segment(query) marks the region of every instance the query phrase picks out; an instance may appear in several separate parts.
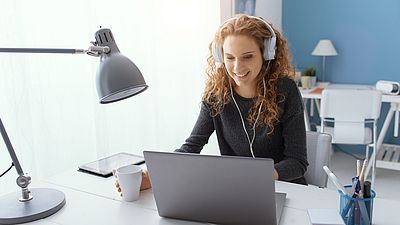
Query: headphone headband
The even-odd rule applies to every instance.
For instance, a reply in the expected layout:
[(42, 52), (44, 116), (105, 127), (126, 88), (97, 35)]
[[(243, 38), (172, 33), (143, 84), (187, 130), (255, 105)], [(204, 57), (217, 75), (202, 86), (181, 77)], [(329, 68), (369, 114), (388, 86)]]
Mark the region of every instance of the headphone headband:
[[(271, 33), (271, 37), (269, 38), (265, 38), (264, 41), (264, 52), (263, 56), (266, 61), (275, 59), (276, 41), (276, 35), (272, 27), (264, 20), (258, 17), (252, 16), (247, 16), (248, 18), (255, 19), (261, 21), (265, 24), (267, 28), (270, 32)], [(220, 63), (224, 63), (223, 58), (222, 50), (222, 46), (220, 44), (213, 42), (212, 45), (212, 55), (214, 59), (214, 61)], [(220, 27), (220, 28), (230, 21), (237, 19), (237, 17), (233, 17), (225, 21)]]

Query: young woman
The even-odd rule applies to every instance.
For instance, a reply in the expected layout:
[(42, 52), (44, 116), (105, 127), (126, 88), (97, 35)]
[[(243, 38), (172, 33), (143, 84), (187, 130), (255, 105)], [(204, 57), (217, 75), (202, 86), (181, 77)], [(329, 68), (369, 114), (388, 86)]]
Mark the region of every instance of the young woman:
[(191, 134), (184, 144), (176, 151), (181, 152), (199, 153), (207, 142), (211, 134), (216, 131), (220, 151), (222, 155), (271, 158), (275, 160), (275, 179), (307, 184), (303, 176), (307, 168), (306, 138), (303, 113), (303, 105), (301, 96), (295, 83), (289, 75), (293, 69), (290, 63), (290, 54), (285, 40), (280, 33), (265, 21), (257, 17), (239, 15), (223, 23), (217, 32), (214, 39), (209, 48), (212, 54), (208, 59), (207, 79), (200, 114)]
[[(290, 63), (290, 54), (286, 41), (279, 32), (261, 18), (243, 15), (239, 15), (226, 21), (218, 30), (209, 48), (211, 53), (208, 62), (206, 87), (203, 96), (200, 114), (190, 136), (176, 152), (200, 153), (212, 133), (216, 132), (221, 155), (269, 158), (273, 159), (275, 163), (274, 179), (306, 184), (304, 177), (308, 164), (307, 160), (306, 141), (302, 98), (295, 83), (289, 74), (293, 69)], [(143, 173), (142, 189), (150, 188), (151, 186), (147, 172)], [(118, 183), (116, 187), (120, 190)]]

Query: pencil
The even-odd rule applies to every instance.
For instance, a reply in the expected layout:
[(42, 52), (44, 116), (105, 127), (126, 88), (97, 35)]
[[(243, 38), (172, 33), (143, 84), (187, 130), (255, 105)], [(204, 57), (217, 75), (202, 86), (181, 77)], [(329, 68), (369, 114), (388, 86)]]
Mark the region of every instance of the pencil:
[(363, 198), (364, 196), (364, 183), (365, 179), (364, 174), (365, 167), (367, 163), (367, 162), (366, 158), (363, 162), (362, 168), (360, 174), (360, 187), (361, 185), (360, 197)]

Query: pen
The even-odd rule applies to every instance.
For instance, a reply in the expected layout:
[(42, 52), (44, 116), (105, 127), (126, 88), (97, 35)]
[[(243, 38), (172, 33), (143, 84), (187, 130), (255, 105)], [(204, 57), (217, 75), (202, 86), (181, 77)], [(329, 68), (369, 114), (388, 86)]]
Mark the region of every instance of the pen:
[[(355, 224), (359, 224), (359, 221), (360, 209), (357, 201), (350, 199), (349, 199), (346, 205), (341, 213), (342, 217), (345, 217), (348, 213), (348, 221), (353, 221), (351, 220), (355, 219), (357, 223)], [(360, 189), (360, 185), (358, 177), (353, 177), (352, 180), (352, 185), (351, 190), (348, 194), (349, 197), (355, 198), (357, 197), (357, 193)], [(346, 223), (349, 224), (348, 222)]]
[[(370, 224), (370, 213), (371, 202), (372, 200), (368, 201), (364, 201), (360, 202), (360, 206), (361, 214), (365, 224)], [(371, 196), (371, 182), (369, 181), (365, 181), (363, 186), (364, 192), (364, 198), (370, 198)]]
[(348, 195), (348, 194), (344, 187), (339, 180), (327, 166), (323, 166), (324, 171), (325, 171), (328, 176), (328, 177), (334, 184), (338, 189), (338, 190), (342, 191), (343, 194)]
[(369, 181), (365, 181), (364, 184), (364, 197), (366, 198), (370, 198), (371, 196), (371, 182)]
[[(371, 182), (369, 181), (365, 181), (364, 184), (364, 198), (371, 198)], [(372, 199), (371, 201), (366, 202), (366, 208), (367, 212), (371, 213), (370, 212)]]
[(358, 198), (357, 197), (361, 189), (360, 182), (358, 177), (353, 177), (352, 180), (352, 185), (351, 190), (349, 194), (354, 198)]

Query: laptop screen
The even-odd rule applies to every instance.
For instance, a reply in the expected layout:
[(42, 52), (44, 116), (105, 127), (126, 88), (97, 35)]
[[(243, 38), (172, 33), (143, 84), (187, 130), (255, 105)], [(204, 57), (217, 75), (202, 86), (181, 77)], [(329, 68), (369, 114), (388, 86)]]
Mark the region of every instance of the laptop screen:
[(160, 216), (181, 219), (205, 222), (228, 224), (277, 224), (275, 196), (275, 185), (273, 177), (274, 164), (272, 159), (240, 157), (203, 155), (198, 154), (143, 151), (149, 173), (157, 207)]

